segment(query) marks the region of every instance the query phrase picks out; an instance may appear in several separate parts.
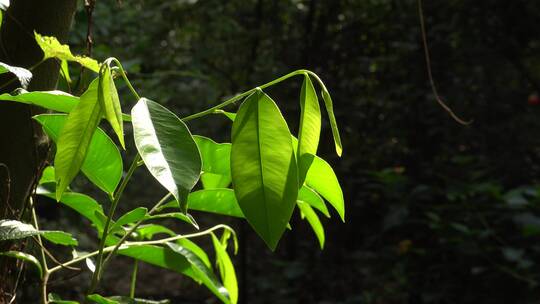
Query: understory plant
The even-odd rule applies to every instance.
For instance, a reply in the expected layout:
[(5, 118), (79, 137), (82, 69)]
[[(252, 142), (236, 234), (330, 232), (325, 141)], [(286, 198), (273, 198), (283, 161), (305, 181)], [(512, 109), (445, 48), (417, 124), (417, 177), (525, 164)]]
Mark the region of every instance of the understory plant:
[[(28, 92), (24, 88), (31, 78), (31, 71), (1, 64), (0, 72), (15, 74), (23, 87), (10, 94), (0, 94), (0, 100), (24, 103), (45, 108), (49, 113), (33, 116), (56, 146), (53, 164), (44, 170), (35, 193), (30, 199), (31, 217), (27, 223), (16, 219), (0, 219), (0, 241), (28, 239), (37, 244), (35, 252), (6, 251), (0, 254), (19, 259), (31, 265), (41, 282), (41, 298), (43, 303), (78, 303), (47, 292), (49, 279), (61, 270), (69, 271), (77, 264), (85, 263), (93, 275), (84, 298), (87, 303), (168, 303), (164, 301), (143, 300), (136, 297), (138, 263), (143, 262), (188, 276), (205, 287), (224, 303), (238, 303), (238, 289), (235, 271), (229, 252), (237, 253), (238, 243), (234, 229), (224, 224), (201, 228), (189, 211), (194, 210), (245, 219), (270, 249), (274, 250), (286, 229), (294, 229), (289, 223), (295, 207), (312, 227), (322, 250), (326, 236), (318, 214), (330, 217), (326, 202), (332, 206), (344, 222), (345, 216), (343, 194), (334, 171), (326, 161), (316, 155), (321, 131), (321, 113), (316, 85), (327, 111), (337, 155), (341, 155), (342, 147), (329, 92), (319, 77), (309, 70), (298, 70), (235, 96), (209, 109), (184, 117), (179, 117), (158, 102), (140, 96), (130, 82), (120, 62), (112, 57), (100, 63), (91, 58), (72, 55), (68, 46), (60, 44), (54, 37), (46, 37), (35, 33), (35, 40), (44, 52), (43, 60), (54, 58), (60, 63), (62, 75), (69, 81), (68, 62), (75, 62), (96, 75), (82, 95), (75, 96), (63, 91), (40, 91)], [(51, 208), (69, 207), (95, 229), (99, 245), (90, 252), (80, 249), (75, 235), (62, 231), (40, 230), (33, 199), (37, 195), (55, 199), (60, 205)], [(126, 187), (132, 180), (133, 173), (143, 165), (168, 193), (149, 208), (137, 207), (119, 216), (116, 211)], [(300, 95), (300, 116), (298, 134), (292, 134), (276, 102), (263, 90), (295, 76), (303, 78)], [(111, 260), (118, 254), (133, 259), (130, 294), (120, 296), (100, 295), (95, 292)], [(213, 114), (226, 115), (231, 121), (231, 143), (218, 143), (207, 137), (192, 134), (187, 125), (190, 121)], [(109, 198), (108, 210), (90, 196), (72, 190), (69, 185), (80, 172)], [(120, 150), (125, 148), (124, 124), (131, 124), (136, 151), (125, 172)], [(47, 242), (72, 247), (72, 259), (60, 262), (47, 249)], [(192, 227), (191, 231), (176, 232), (162, 224), (162, 219), (174, 219), (185, 222)], [(121, 102), (114, 82), (125, 81), (135, 103)], [(214, 260), (195, 242), (201, 238), (210, 238), (214, 248)], [(99, 126), (103, 120), (109, 124), (114, 140)], [(231, 104), (239, 104), (239, 110), (235, 113), (225, 111)]]

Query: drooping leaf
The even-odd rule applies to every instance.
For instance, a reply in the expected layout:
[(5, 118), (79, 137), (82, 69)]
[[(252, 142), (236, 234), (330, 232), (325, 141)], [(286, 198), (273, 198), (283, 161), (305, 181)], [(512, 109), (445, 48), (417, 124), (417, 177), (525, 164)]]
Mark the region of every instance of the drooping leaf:
[(194, 139), (200, 151), (202, 159), (202, 172), (201, 179), (204, 189), (225, 188), (229, 186), (231, 182), (230, 159), (231, 144), (227, 143), (223, 143), (219, 144), (208, 138), (195, 135)]
[(208, 256), (204, 250), (196, 244), (190, 240), (188, 239), (180, 239), (176, 241), (176, 244), (183, 247), (187, 249), (197, 256), (207, 267), (208, 269), (212, 270), (212, 265)]
[(329, 202), (335, 209), (344, 223), (345, 220), (345, 210), (343, 194), (340, 184), (331, 166), (325, 161), (323, 159), (315, 156), (306, 177), (306, 185), (313, 189)]
[(50, 58), (56, 58), (60, 60), (64, 60), (77, 62), (83, 66), (97, 73), (99, 72), (99, 63), (95, 60), (91, 58), (82, 56), (76, 56), (72, 54), (68, 45), (64, 45), (59, 42), (55, 37), (45, 36), (41, 35), (34, 31), (35, 40), (40, 47), (44, 54), (43, 60)]
[(304, 202), (317, 209), (327, 217), (330, 217), (330, 215), (327, 207), (322, 198), (312, 189), (307, 186), (304, 185), (299, 191), (298, 197), (297, 201), (301, 201)]
[(301, 111), (300, 122), (298, 137), (298, 150), (297, 155), (299, 182), (300, 187), (304, 183), (305, 177), (313, 159), (313, 155), (316, 155), (320, 136), (321, 126), (321, 114), (317, 94), (309, 76), (305, 74), (300, 96), (300, 107)]
[[(123, 165), (121, 155), (116, 146), (106, 133), (98, 127), (93, 135), (89, 145), (87, 154), (82, 165), (81, 170), (94, 184), (107, 193), (113, 194), (122, 176)], [(53, 141), (57, 142), (59, 135), (67, 120), (67, 115), (63, 114), (41, 114), (33, 117), (42, 125), (45, 132)]]
[(15, 220), (5, 219), (0, 221), (0, 241), (20, 239), (40, 234), (40, 232), (31, 225)]
[(101, 118), (102, 111), (97, 99), (97, 87), (98, 81), (96, 78), (90, 85), (87, 91), (81, 96), (79, 104), (74, 108), (68, 116), (57, 141), (57, 152), (54, 160), (55, 172), (57, 183), (56, 195), (58, 201), (65, 190), (79, 171), (87, 154), (93, 135)]
[(183, 212), (187, 213), (187, 195), (197, 182), (201, 172), (201, 157), (196, 144), (188, 128), (176, 115), (157, 103), (142, 97), (132, 109), (132, 120), (134, 132), (135, 143), (140, 154), (151, 174), (180, 202), (180, 206)]
[(301, 216), (306, 219), (312, 228), (319, 242), (321, 250), (324, 248), (325, 236), (324, 229), (317, 215), (311, 207), (310, 205), (302, 201), (297, 201), (298, 206), (301, 212)]
[(40, 279), (43, 275), (43, 272), (42, 267), (40, 263), (37, 259), (37, 258), (30, 254), (18, 251), (7, 251), (5, 252), (0, 252), (0, 256), (5, 256), (15, 258), (32, 264), (38, 271)]
[[(81, 215), (89, 220), (98, 230), (98, 231), (102, 231), (104, 222), (101, 218), (105, 218), (102, 206), (89, 196), (80, 193), (70, 192), (65, 192), (60, 199), (60, 203), (72, 209)], [(48, 197), (52, 199), (56, 199), (55, 193), (48, 192), (43, 189), (38, 187), (37, 194), (42, 195)]]
[(218, 266), (219, 272), (224, 286), (228, 291), (230, 300), (232, 304), (236, 304), (238, 300), (238, 285), (235, 270), (226, 248), (226, 243), (222, 244), (218, 239), (212, 232), (212, 239), (216, 254), (216, 262)]
[(278, 108), (272, 99), (261, 91), (258, 90), (247, 98), (241, 106), (234, 121), (232, 130), (231, 169), (235, 194), (243, 214), (254, 229), (273, 251), (276, 247), (278, 242), (281, 237), (292, 214), (298, 194), (298, 176), (296, 160), (293, 151), (291, 136), (287, 124)]
[(234, 193), (235, 190), (223, 188), (221, 189), (208, 189), (191, 192), (188, 197), (188, 202), (190, 209), (207, 212), (242, 218), (245, 218), (239, 206)]
[(28, 86), (32, 78), (32, 73), (28, 70), (24, 68), (11, 66), (7, 64), (0, 62), (0, 74), (7, 73), (11, 73), (15, 75), (19, 81), (21, 85), (22, 88), (26, 89)]
[(51, 242), (59, 245), (70, 246), (76, 246), (78, 245), (78, 241), (69, 233), (62, 231), (43, 231), (41, 234), (43, 238), (44, 238)]
[(64, 78), (67, 83), (70, 84), (72, 83), (71, 76), (70, 78), (69, 68), (67, 60), (63, 59), (64, 60), (61, 60), (60, 68), (61, 74)]
[[(183, 274), (193, 279), (198, 282), (202, 282), (206, 287), (224, 303), (230, 303), (226, 289), (213, 277), (207, 275), (207, 271), (203, 270), (205, 266), (205, 262), (194, 263), (190, 262), (185, 255), (189, 255), (188, 250), (182, 247), (183, 250), (179, 252), (174, 251), (173, 249), (150, 245), (142, 245), (119, 249), (119, 254), (131, 257), (147, 263)], [(190, 257), (195, 261), (196, 255), (192, 253)], [(172, 247), (176, 249), (175, 244)]]
[(336, 152), (338, 156), (342, 156), (342, 145), (340, 136), (338, 128), (333, 109), (333, 103), (330, 95), (328, 91), (324, 90), (322, 90), (322, 94), (326, 110), (329, 118), (332, 134), (334, 139), (335, 147)]
[(125, 149), (123, 125), (122, 112), (118, 94), (112, 76), (110, 68), (108, 65), (104, 65), (99, 76), (98, 95), (98, 99), (105, 115), (106, 120), (108, 121), (116, 134), (121, 145)]
[(110, 231), (114, 231), (119, 228), (120, 228), (124, 225), (131, 224), (129, 223), (134, 223), (142, 219), (146, 216), (148, 211), (147, 208), (142, 207), (138, 207), (126, 213), (119, 218), (117, 220), (115, 224), (111, 226)]
[(156, 214), (149, 217), (147, 218), (151, 219), (168, 218), (173, 218), (178, 219), (187, 223), (191, 224), (194, 228), (199, 229), (199, 225), (198, 224), (192, 216), (188, 213), (185, 214), (180, 212), (174, 212), (170, 213)]

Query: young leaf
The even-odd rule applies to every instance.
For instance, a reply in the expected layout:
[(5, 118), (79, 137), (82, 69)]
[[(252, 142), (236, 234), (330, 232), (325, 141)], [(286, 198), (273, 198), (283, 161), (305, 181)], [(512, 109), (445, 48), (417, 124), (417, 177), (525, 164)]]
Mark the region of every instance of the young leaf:
[(40, 232), (31, 225), (15, 220), (3, 219), (5, 220), (0, 220), (0, 241), (12, 240), (25, 238), (31, 236), (40, 234)]
[(187, 213), (187, 195), (197, 182), (201, 173), (201, 156), (196, 144), (188, 128), (176, 115), (157, 103), (142, 97), (132, 109), (132, 122), (136, 147), (150, 172), (179, 202), (183, 212)]
[(82, 165), (87, 153), (95, 130), (101, 118), (101, 108), (97, 100), (97, 89), (98, 81), (96, 78), (90, 85), (87, 91), (81, 97), (79, 103), (68, 116), (57, 141), (57, 152), (54, 160), (55, 172), (57, 183), (57, 188), (56, 193), (57, 197), (57, 201), (61, 198), (62, 194), (77, 174)]
[(71, 76), (70, 78), (69, 68), (67, 60), (63, 59), (64, 60), (61, 60), (60, 68), (61, 74), (64, 78), (67, 83), (70, 84), (72, 83)]
[(110, 124), (117, 136), (122, 147), (125, 149), (123, 125), (122, 114), (119, 98), (112, 76), (110, 68), (108, 65), (104, 64), (99, 75), (98, 98), (100, 104), (104, 112), (105, 117)]
[(298, 194), (298, 175), (296, 161), (294, 156), (290, 132), (284, 118), (273, 100), (259, 89), (247, 98), (241, 106), (232, 127), (231, 171), (235, 194), (241, 209), (249, 223), (270, 248), (274, 250), (292, 214)]
[(319, 242), (321, 250), (324, 248), (325, 236), (324, 229), (317, 215), (311, 207), (310, 205), (302, 201), (296, 201), (301, 213), (302, 218), (306, 218), (308, 222), (312, 228)]
[[(123, 165), (121, 155), (116, 146), (106, 133), (98, 127), (91, 140), (86, 157), (82, 165), (81, 170), (94, 184), (107, 193), (113, 194), (122, 176)], [(67, 115), (63, 114), (43, 114), (32, 117), (42, 125), (45, 132), (53, 141), (57, 142), (60, 133), (67, 119)]]
[(78, 241), (69, 233), (61, 231), (43, 231), (41, 234), (44, 238), (51, 242), (59, 245), (72, 246), (76, 246), (78, 245)]
[(242, 211), (239, 206), (233, 190), (231, 189), (221, 188), (223, 189), (208, 189), (191, 192), (188, 197), (188, 204), (192, 210), (214, 213), (235, 217), (244, 218)]
[(331, 129), (334, 140), (335, 145), (335, 149), (338, 156), (342, 156), (342, 145), (338, 128), (333, 109), (333, 103), (330, 95), (328, 91), (323, 89), (322, 94), (327, 113), (328, 113)]
[(304, 81), (301, 89), (300, 100), (301, 115), (300, 118), (300, 124), (298, 136), (298, 150), (297, 155), (299, 175), (299, 183), (300, 187), (304, 183), (305, 177), (313, 159), (312, 155), (316, 155), (320, 136), (321, 126), (321, 114), (317, 94), (308, 74), (304, 75)]
[(35, 266), (38, 271), (40, 279), (43, 275), (43, 272), (42, 267), (40, 263), (37, 259), (37, 258), (32, 255), (23, 252), (15, 251), (7, 251), (5, 252), (0, 252), (0, 256), (5, 256), (15, 258), (21, 260), (25, 262), (28, 262)]
[(228, 291), (230, 300), (232, 304), (236, 304), (238, 300), (238, 285), (235, 270), (231, 260), (226, 250), (226, 244), (222, 244), (212, 232), (212, 239), (216, 254), (216, 260), (222, 281), (224, 286)]
[(49, 183), (55, 183), (54, 169), (55, 168), (51, 166), (47, 166), (42, 172), (42, 175), (38, 183), (40, 185), (46, 184)]
[(327, 217), (329, 218), (330, 216), (328, 209), (325, 204), (322, 198), (312, 189), (307, 186), (304, 185), (299, 191), (298, 197), (297, 201), (301, 201), (304, 202), (317, 209)]
[(11, 66), (7, 64), (0, 62), (0, 74), (6, 73), (10, 72), (16, 76), (20, 83), (22, 88), (26, 89), (28, 86), (32, 78), (32, 73), (28, 70), (24, 68)]
[(230, 159), (231, 143), (225, 143), (219, 144), (208, 138), (195, 135), (193, 137), (201, 153), (202, 161), (202, 172), (201, 179), (204, 189), (225, 188), (229, 186), (231, 182)]
[(79, 56), (74, 56), (71, 52), (69, 46), (61, 44), (55, 37), (43, 36), (34, 31), (35, 40), (42, 50), (44, 54), (43, 60), (50, 58), (56, 58), (60, 60), (64, 60), (77, 62), (83, 66), (97, 73), (99, 72), (99, 63), (95, 60), (91, 58), (87, 57)]
[(126, 213), (119, 218), (118, 219), (114, 225), (112, 225), (109, 231), (114, 231), (124, 225), (137, 222), (145, 217), (147, 213), (147, 208), (142, 207), (138, 207)]
[(340, 184), (331, 166), (321, 158), (315, 156), (312, 164), (307, 174), (306, 181), (306, 185), (313, 189), (329, 202), (335, 209), (338, 213), (343, 222), (345, 222), (345, 210), (343, 194)]

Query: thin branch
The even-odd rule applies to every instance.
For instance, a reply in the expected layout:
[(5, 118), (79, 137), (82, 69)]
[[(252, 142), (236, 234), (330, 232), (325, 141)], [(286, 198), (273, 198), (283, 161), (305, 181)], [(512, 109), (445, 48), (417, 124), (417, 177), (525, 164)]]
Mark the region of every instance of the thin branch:
[(425, 22), (424, 20), (422, 0), (418, 0), (418, 9), (421, 31), (424, 52), (426, 64), (427, 72), (431, 88), (436, 100), (441, 107), (457, 122), (463, 125), (467, 125), (473, 122), (471, 121), (465, 121), (458, 117), (452, 110), (449, 106), (447, 106), (438, 93), (433, 77), (432, 72), (431, 63), (425, 27)]

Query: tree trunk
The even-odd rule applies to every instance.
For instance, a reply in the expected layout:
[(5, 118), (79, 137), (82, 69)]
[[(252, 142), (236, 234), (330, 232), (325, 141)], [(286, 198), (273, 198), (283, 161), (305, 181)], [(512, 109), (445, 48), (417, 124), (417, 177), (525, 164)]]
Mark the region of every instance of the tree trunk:
[[(44, 163), (48, 144), (40, 130), (31, 118), (36, 110), (29, 106), (10, 102), (0, 102), (0, 214), (2, 218), (20, 218), (23, 213), (29, 197), (39, 177), (40, 169)], [(34, 40), (34, 31), (44, 35), (57, 37), (61, 42), (66, 40), (76, 7), (77, 0), (15, 0), (4, 14), (4, 21), (0, 31), (0, 61), (10, 65), (30, 68), (41, 61), (43, 54)], [(56, 87), (59, 71), (59, 65), (52, 58), (32, 69), (33, 77), (28, 90), (50, 90)], [(17, 270), (11, 259), (0, 260), (0, 304), (9, 302), (16, 276)], [(3, 87), (12, 77), (5, 74), (0, 80), (0, 86), (2, 93), (11, 91), (20, 85), (16, 82)], [(2, 244), (0, 250), (4, 250), (13, 246), (13, 244)]]

